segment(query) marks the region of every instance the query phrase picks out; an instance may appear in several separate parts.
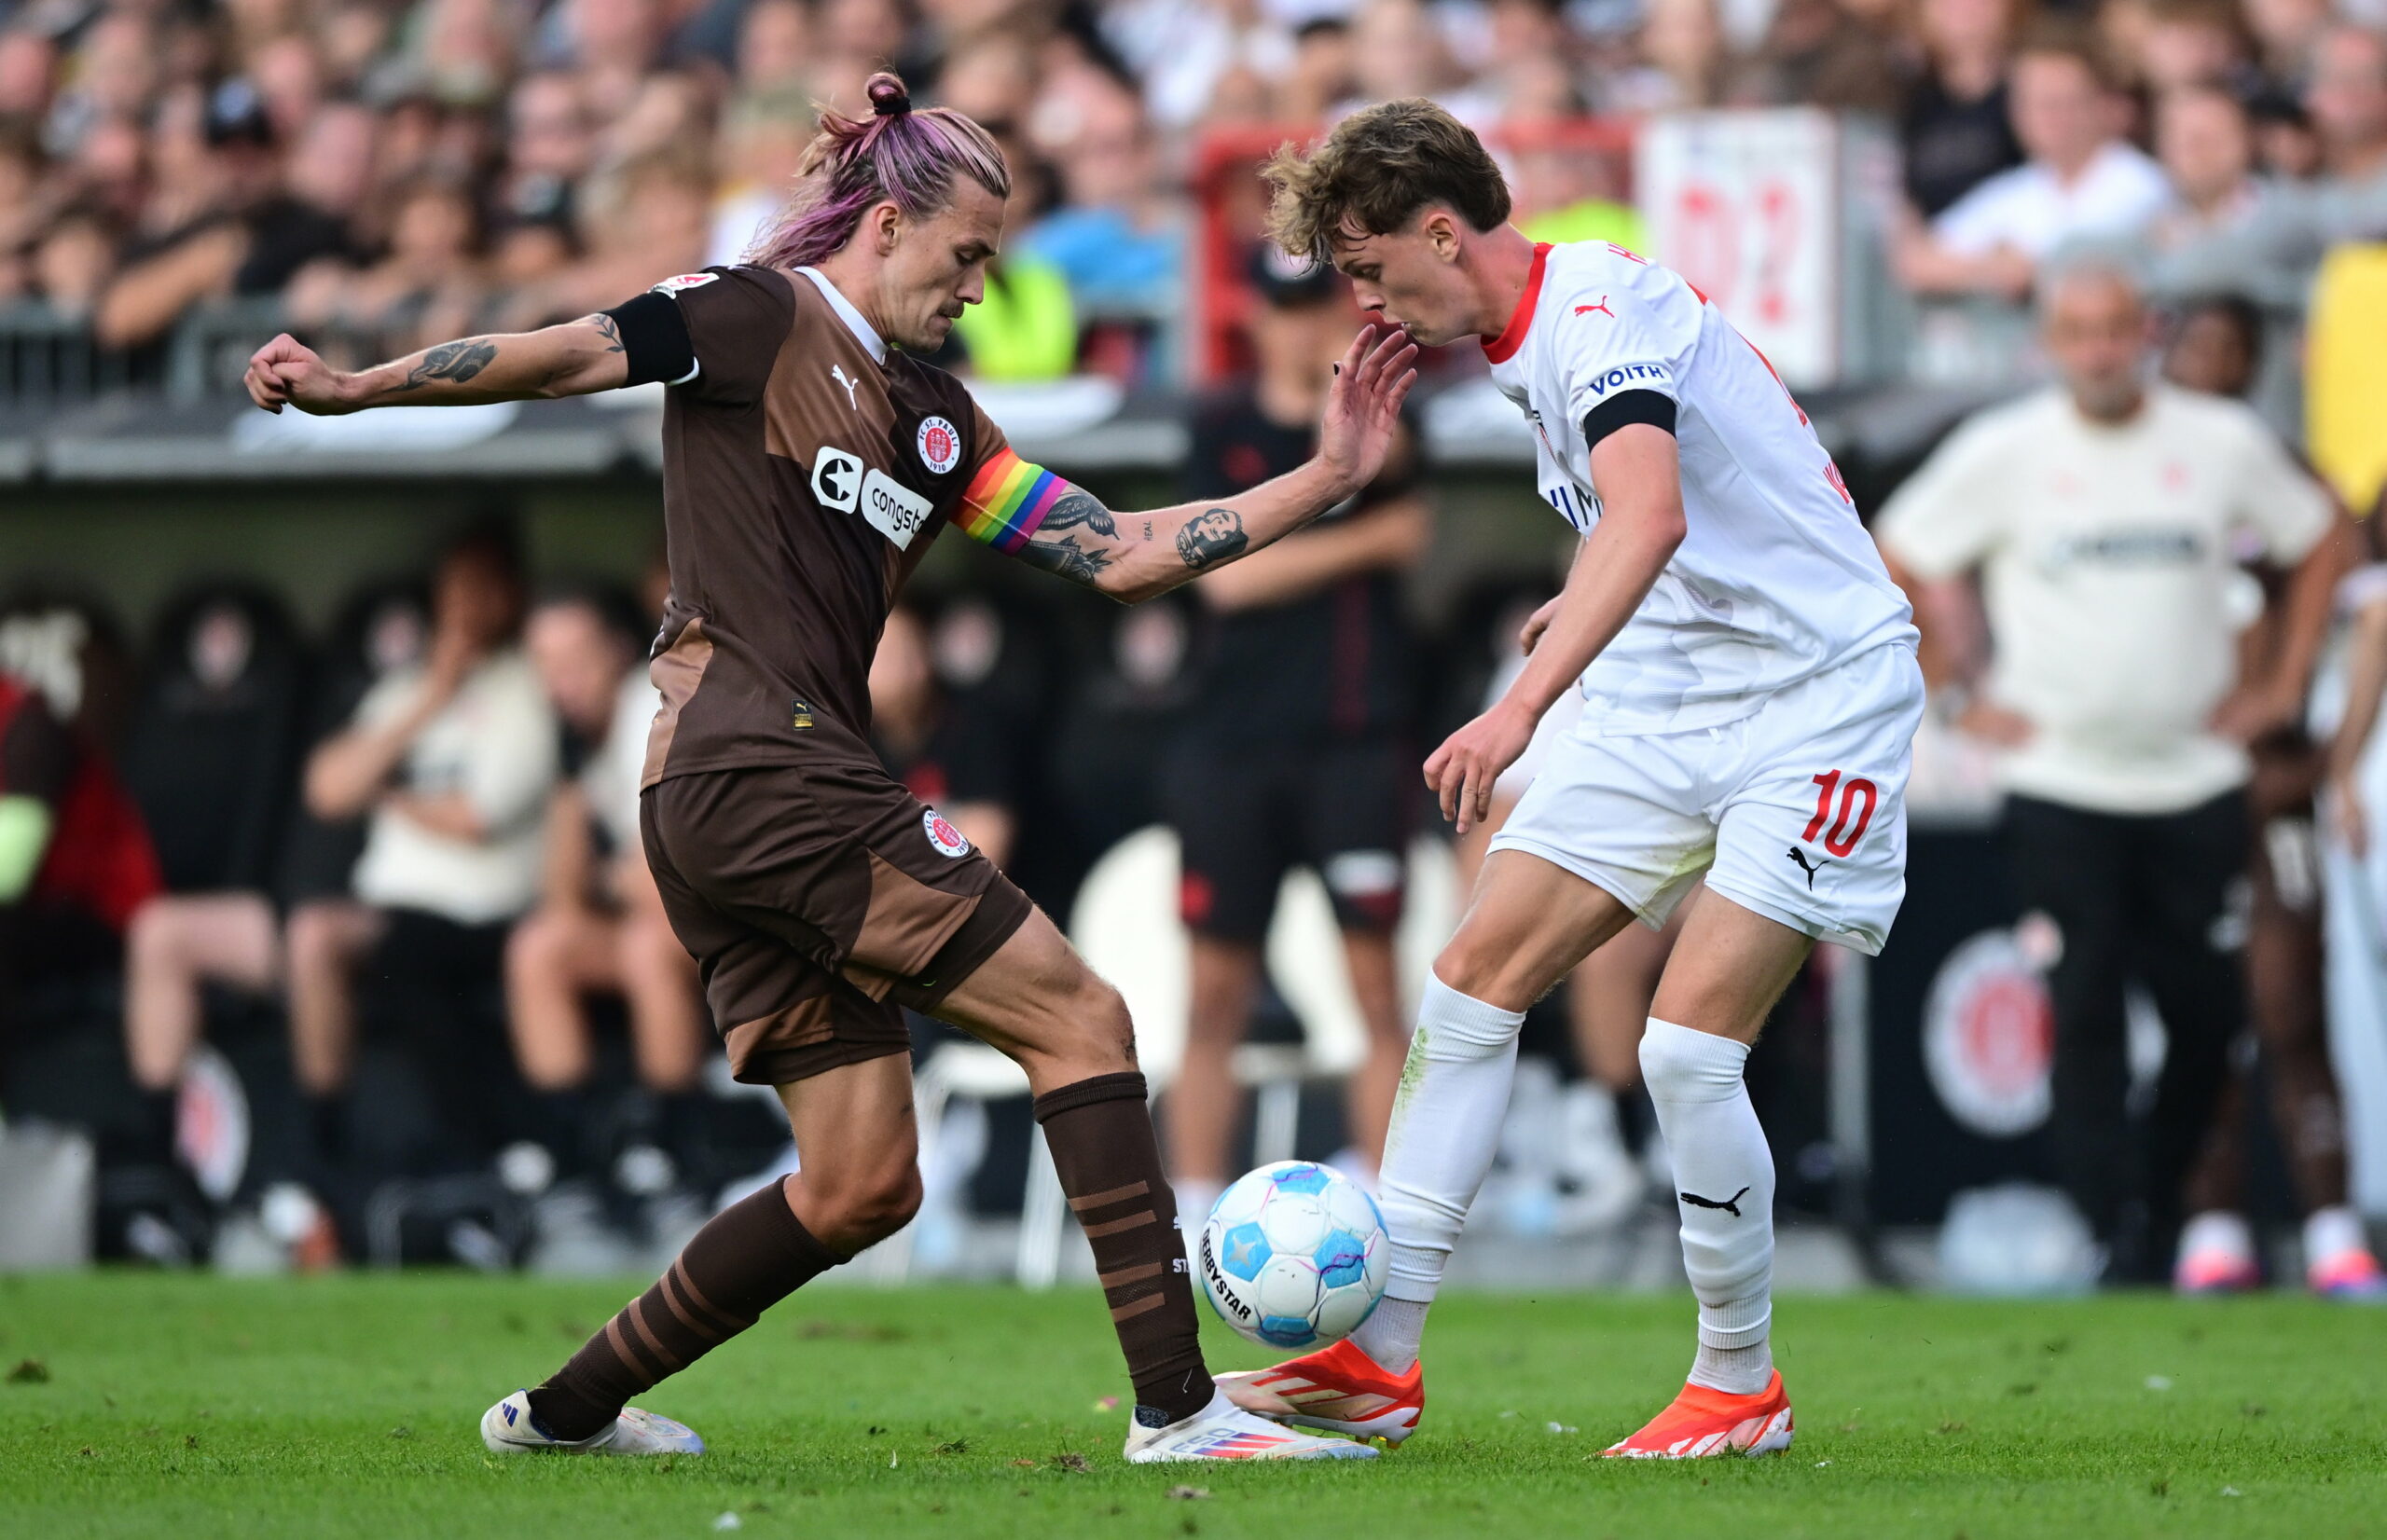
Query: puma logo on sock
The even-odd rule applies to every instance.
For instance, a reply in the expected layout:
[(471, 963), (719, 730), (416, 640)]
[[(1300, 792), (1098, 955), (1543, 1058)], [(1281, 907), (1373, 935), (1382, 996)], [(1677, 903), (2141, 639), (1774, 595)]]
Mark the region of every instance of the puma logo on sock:
[(1729, 1199), (1722, 1201), (1712, 1200), (1688, 1191), (1681, 1191), (1676, 1195), (1683, 1202), (1698, 1207), (1727, 1212), (1736, 1218), (1743, 1217), (1737, 1203), (1751, 1189), (1745, 1185)]

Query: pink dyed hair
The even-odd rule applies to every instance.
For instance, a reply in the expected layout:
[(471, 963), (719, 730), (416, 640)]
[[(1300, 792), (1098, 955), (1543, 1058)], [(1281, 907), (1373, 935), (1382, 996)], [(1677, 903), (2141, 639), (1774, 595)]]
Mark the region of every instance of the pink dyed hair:
[(874, 116), (860, 120), (823, 107), (819, 130), (800, 162), (793, 197), (757, 236), (744, 260), (762, 266), (790, 268), (815, 265), (846, 246), (866, 209), (883, 200), (892, 200), (908, 218), (928, 218), (948, 205), (958, 176), (965, 174), (998, 198), (1009, 198), (1012, 179), (1000, 148), (985, 128), (950, 107), (913, 110), (904, 85), (893, 73), (873, 74), (866, 87)]

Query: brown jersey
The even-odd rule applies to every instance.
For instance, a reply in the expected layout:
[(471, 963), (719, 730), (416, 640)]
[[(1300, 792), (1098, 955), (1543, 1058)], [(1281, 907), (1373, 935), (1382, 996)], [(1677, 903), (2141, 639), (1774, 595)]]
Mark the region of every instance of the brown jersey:
[(1009, 456), (1003, 436), (953, 377), (890, 349), (880, 359), (807, 275), (739, 265), (673, 279), (656, 288), (676, 299), (694, 351), (696, 374), (668, 390), (664, 425), (666, 519), (671, 589), (651, 670), (663, 700), (651, 734), (642, 786), (693, 772), (775, 765), (876, 763), (869, 745), (868, 666), (893, 600), (984, 466)]

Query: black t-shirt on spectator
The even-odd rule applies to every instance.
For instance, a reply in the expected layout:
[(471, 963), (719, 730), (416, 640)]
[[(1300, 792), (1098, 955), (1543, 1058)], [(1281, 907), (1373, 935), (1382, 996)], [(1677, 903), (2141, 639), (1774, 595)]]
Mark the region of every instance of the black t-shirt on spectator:
[[(1271, 743), (1357, 738), (1400, 732), (1408, 725), (1412, 708), (1411, 639), (1397, 573), (1376, 571), (1345, 576), (1321, 589), (1283, 603), (1209, 614), (1198, 649), (1190, 731), (1211, 743)], [(1229, 497), (1298, 467), (1316, 451), (1314, 424), (1286, 426), (1268, 419), (1247, 392), (1204, 405), (1194, 420), (1185, 492), (1191, 501)], [(1377, 480), (1353, 499), (1321, 516), (1318, 526), (1367, 511), (1412, 492), (1417, 476), (1413, 427)]]
[(218, 212), (195, 220), (154, 240), (133, 241), (127, 249), (122, 261), (127, 268), (165, 253), (236, 219), (246, 226), (251, 237), (249, 250), (234, 274), (233, 290), (240, 295), (277, 294), (303, 266), (320, 257), (353, 255), (344, 225), (338, 217), (296, 199), (277, 196), (242, 213)]
[(291, 198), (275, 198), (251, 211), (247, 218), (252, 239), (250, 250), (234, 279), (235, 292), (245, 295), (275, 293), (283, 289), (301, 268), (317, 258), (351, 254), (346, 227), (338, 217)]
[(1951, 96), (1936, 76), (1926, 74), (1912, 89), (1900, 122), (1900, 139), (1904, 153), (1904, 185), (1908, 197), (1925, 218), (1934, 217), (1988, 177), (2022, 162), (2023, 156), (2009, 123), (2008, 89), (2002, 81), (1981, 97), (1960, 101)]
[(874, 732), (873, 744), (890, 775), (921, 802), (943, 812), (972, 804), (992, 804), (1016, 811), (1020, 791), (1015, 771), (1016, 747), (1001, 726), (1000, 710), (967, 695), (943, 703), (928, 737), (909, 752), (896, 748), (883, 736)]

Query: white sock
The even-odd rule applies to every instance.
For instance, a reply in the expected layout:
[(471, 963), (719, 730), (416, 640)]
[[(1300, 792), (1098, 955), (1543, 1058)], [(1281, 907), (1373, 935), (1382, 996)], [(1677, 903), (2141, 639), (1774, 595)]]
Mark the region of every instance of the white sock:
[(2360, 1217), (2352, 1207), (2340, 1204), (2318, 1210), (2305, 1219), (2303, 1230), (2305, 1258), (2308, 1267), (2318, 1265), (2354, 1250), (2367, 1250), (2367, 1238)]
[(1671, 1175), (1677, 1193), (1686, 1271), (1699, 1303), (1699, 1345), (1690, 1381), (1734, 1395), (1764, 1391), (1773, 1370), (1769, 1341), (1774, 1174), (1771, 1152), (1742, 1080), (1748, 1045), (1652, 1018), (1649, 1019), (1638, 1056), (1670, 1157)]
[(1515, 1072), (1517, 1035), (1525, 1016), (1465, 996), (1429, 973), (1390, 1122), (1379, 1178), (1380, 1202), (1392, 1244), (1387, 1297), (1354, 1335), (1354, 1341), (1380, 1366), (1397, 1375), (1416, 1362), (1425, 1317), (1469, 1207), (1492, 1165)]

